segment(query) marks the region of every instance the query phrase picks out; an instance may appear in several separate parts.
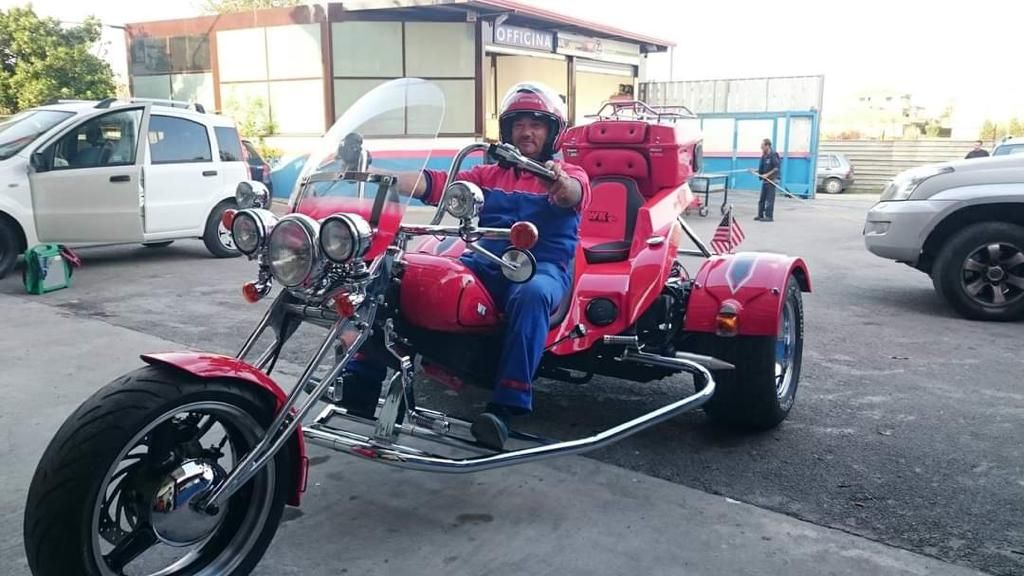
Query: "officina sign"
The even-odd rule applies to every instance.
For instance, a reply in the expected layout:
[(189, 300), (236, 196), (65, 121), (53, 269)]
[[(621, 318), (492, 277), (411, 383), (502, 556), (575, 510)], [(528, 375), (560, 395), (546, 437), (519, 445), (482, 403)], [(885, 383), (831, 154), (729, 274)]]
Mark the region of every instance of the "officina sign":
[(545, 31), (516, 26), (500, 25), (494, 28), (493, 35), (494, 44), (537, 50), (548, 52), (553, 52), (555, 47), (554, 33)]

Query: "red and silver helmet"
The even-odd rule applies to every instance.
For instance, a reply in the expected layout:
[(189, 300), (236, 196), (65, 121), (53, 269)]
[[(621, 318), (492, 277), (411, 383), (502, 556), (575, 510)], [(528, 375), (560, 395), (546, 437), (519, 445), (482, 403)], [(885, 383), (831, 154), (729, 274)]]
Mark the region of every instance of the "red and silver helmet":
[(560, 144), (559, 140), (565, 131), (567, 125), (565, 107), (561, 96), (546, 86), (538, 83), (521, 83), (513, 86), (507, 93), (502, 103), (499, 119), (500, 137), (502, 143), (512, 143), (512, 126), (515, 119), (521, 115), (530, 115), (548, 122), (548, 137), (543, 149), (543, 160), (551, 159)]

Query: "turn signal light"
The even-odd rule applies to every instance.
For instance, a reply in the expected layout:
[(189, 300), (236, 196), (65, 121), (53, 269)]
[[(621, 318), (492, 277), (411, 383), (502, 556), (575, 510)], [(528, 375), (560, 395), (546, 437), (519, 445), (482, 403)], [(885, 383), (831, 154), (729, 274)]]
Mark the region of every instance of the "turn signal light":
[(341, 294), (335, 298), (334, 305), (335, 311), (343, 318), (349, 318), (355, 313), (355, 307), (348, 294)]
[(522, 221), (514, 224), (510, 230), (510, 242), (513, 247), (523, 250), (529, 250), (536, 244), (539, 234), (535, 225), (530, 222)]
[(233, 209), (226, 209), (222, 215), (222, 225), (229, 231), (231, 231), (234, 219), (237, 211)]
[(738, 334), (739, 322), (739, 307), (731, 303), (727, 302), (723, 303), (716, 318), (716, 334), (720, 337), (733, 337)]
[(244, 284), (242, 288), (243, 298), (249, 303), (257, 303), (262, 297), (255, 283), (251, 281)]

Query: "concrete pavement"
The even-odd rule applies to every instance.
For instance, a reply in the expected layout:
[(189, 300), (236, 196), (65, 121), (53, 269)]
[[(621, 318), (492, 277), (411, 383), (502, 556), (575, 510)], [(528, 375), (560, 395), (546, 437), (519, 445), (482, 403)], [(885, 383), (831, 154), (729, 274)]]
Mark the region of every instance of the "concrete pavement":
[[(255, 574), (267, 575), (388, 574), (707, 574), (910, 575), (969, 575), (977, 572), (725, 498), (582, 457), (573, 457), (468, 476), (440, 476), (396, 470), (311, 447), (310, 481), (303, 508), (286, 510), (286, 520)], [(0, 456), (6, 464), (0, 470), (0, 555), (5, 559), (0, 574), (28, 575), (21, 535), (24, 503), (31, 475), (44, 448), (66, 415), (94, 390), (120, 374), (139, 366), (138, 353), (183, 349), (182, 345), (42, 304), (47, 298), (27, 299), (0, 295), (0, 386), (4, 400), (0, 409)]]

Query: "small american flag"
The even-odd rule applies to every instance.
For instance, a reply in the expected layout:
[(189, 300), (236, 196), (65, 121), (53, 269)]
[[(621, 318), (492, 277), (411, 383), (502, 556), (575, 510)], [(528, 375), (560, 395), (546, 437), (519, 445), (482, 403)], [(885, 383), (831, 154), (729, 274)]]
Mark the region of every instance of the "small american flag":
[(732, 253), (735, 247), (739, 245), (745, 237), (743, 232), (739, 224), (733, 216), (731, 206), (717, 227), (711, 242), (711, 246), (716, 254)]

